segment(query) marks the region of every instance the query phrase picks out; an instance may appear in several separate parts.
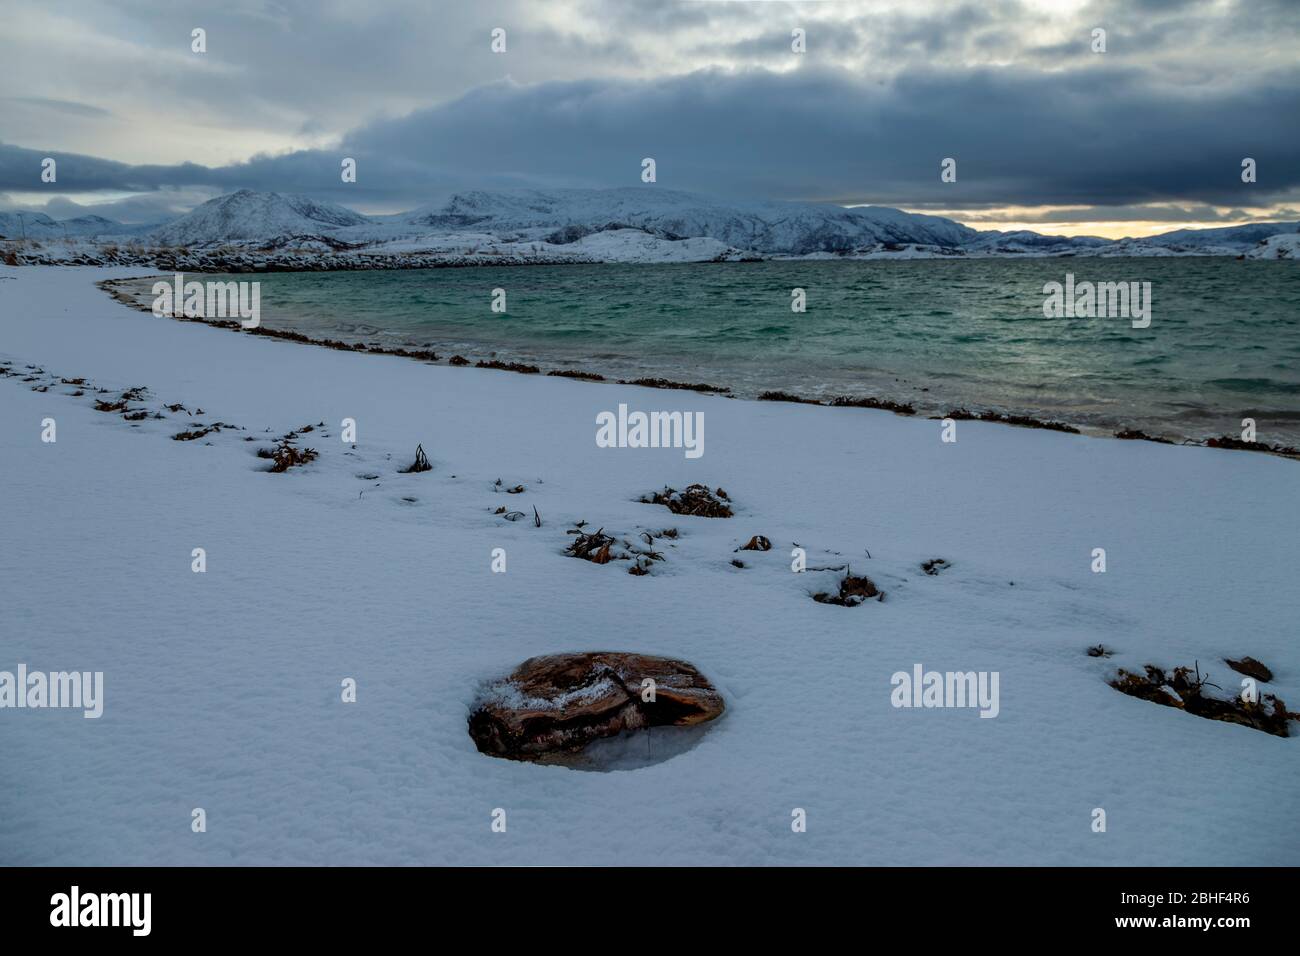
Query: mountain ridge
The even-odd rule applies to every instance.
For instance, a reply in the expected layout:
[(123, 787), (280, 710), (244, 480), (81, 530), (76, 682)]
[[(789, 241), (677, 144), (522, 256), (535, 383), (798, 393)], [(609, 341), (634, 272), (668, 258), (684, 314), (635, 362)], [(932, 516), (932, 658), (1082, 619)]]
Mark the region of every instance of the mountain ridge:
[(764, 200), (749, 202), (725, 201), (685, 192), (646, 186), (609, 189), (570, 189), (466, 190), (403, 213), (375, 217), (305, 195), (244, 189), (209, 200), (162, 226), (128, 226), (92, 214), (60, 221), (41, 213), (0, 213), (0, 238), (84, 238), (102, 241), (120, 237), (164, 246), (205, 247), (228, 245), (286, 248), (300, 241), (304, 248), (360, 249), (398, 244), (418, 247), (422, 239), (464, 237), (467, 242), (544, 244), (548, 247), (572, 246), (600, 233), (635, 230), (668, 244), (688, 239), (711, 239), (734, 253), (770, 256), (843, 256), (908, 252), (920, 255), (1091, 255), (1246, 254), (1276, 235), (1300, 232), (1299, 222), (1255, 223), (1199, 230), (1182, 229), (1151, 237), (1118, 239), (1054, 236), (1030, 231), (976, 230), (947, 218), (880, 206), (843, 206), (827, 203)]

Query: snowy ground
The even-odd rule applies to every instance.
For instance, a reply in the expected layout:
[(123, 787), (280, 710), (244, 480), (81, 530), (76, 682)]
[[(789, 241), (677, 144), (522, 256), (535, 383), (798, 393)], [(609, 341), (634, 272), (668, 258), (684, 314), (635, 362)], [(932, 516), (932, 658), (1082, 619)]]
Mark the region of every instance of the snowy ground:
[[(868, 410), (801, 407), (461, 368), (316, 348), (152, 317), (115, 303), (92, 283), (129, 270), (0, 268), (0, 358), (40, 367), (36, 382), (0, 378), (0, 469), (6, 546), (0, 550), (0, 668), (104, 670), (105, 716), (91, 721), (72, 711), (0, 710), (0, 864), (421, 863), (1300, 864), (1296, 742), (1119, 695), (1104, 682), (1117, 666), (1192, 664), (1230, 690), (1238, 679), (1220, 659), (1251, 654), (1276, 672), (1270, 691), (1300, 705), (1298, 464), (1272, 456), (1105, 440), (962, 421), (955, 445), (939, 441), (939, 423)], [(476, 686), (534, 654), (591, 648), (682, 656), (716, 681), (729, 710), (689, 751), (638, 770), (599, 773), (480, 756), (465, 730)], [(999, 671), (1001, 714), (892, 708), (890, 676), (919, 662), (928, 669)], [(703, 410), (706, 452), (597, 448), (594, 417), (622, 401), (639, 410)], [(681, 536), (647, 578), (565, 557), (566, 529), (579, 519), (623, 534), (676, 526)], [(177, 402), (243, 428), (191, 443), (168, 440), (196, 420), (182, 412), (132, 426), (57, 379), (80, 377), (112, 391), (147, 385), (149, 410)], [(810, 600), (837, 575), (789, 571), (794, 541), (816, 566), (849, 560), (889, 593), (885, 602), (844, 609)], [(727, 489), (739, 512), (730, 520), (679, 517), (635, 500), (644, 492), (699, 480)], [(245, 441), (323, 420), (316, 463), (276, 476)], [(757, 533), (777, 546), (733, 568), (733, 549)], [(436, 465), (428, 474), (398, 475), (420, 441)], [(543, 527), (492, 516), (499, 506), (540, 511)], [(356, 451), (338, 441), (344, 416), (358, 420)], [(1107, 548), (1108, 573), (1090, 572), (1092, 548)], [(340, 702), (342, 678), (358, 680), (358, 703)], [(937, 556), (953, 567), (932, 578), (917, 566)], [(508, 572), (490, 573), (492, 548), (507, 549)], [(57, 419), (57, 444), (39, 441), (44, 417)], [(190, 832), (193, 807), (207, 810), (207, 833)], [(190, 572), (194, 547), (207, 549), (207, 573)], [(807, 810), (807, 833), (790, 831), (794, 807)], [(1107, 810), (1107, 833), (1090, 830), (1094, 807)], [(1110, 660), (1084, 654), (1099, 641), (1118, 650)], [(507, 833), (489, 829), (496, 807), (507, 810)], [(524, 494), (494, 492), (498, 477)]]

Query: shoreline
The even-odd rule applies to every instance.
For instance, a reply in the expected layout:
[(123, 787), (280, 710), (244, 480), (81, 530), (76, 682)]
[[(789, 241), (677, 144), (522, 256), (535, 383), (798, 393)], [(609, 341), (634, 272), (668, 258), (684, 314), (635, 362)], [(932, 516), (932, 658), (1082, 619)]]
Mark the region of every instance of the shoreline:
[[(531, 363), (496, 360), (494, 350), (485, 357), (454, 355), (445, 358), (446, 365), (453, 367), (471, 367), (566, 378), (590, 383), (627, 385), (710, 394), (746, 401), (773, 401), (827, 407), (856, 407), (886, 411), (908, 418), (917, 415), (914, 403), (903, 398), (864, 396), (838, 396), (827, 401), (778, 390), (762, 390), (753, 400), (733, 395), (731, 385), (674, 382), (652, 376), (636, 379), (611, 379), (596, 371), (579, 368), (555, 368), (543, 371), (542, 367)], [(1250, 452), (1300, 461), (1300, 448), (1259, 442), (1249, 443), (1227, 434), (1200, 439), (1152, 434), (1130, 423), (1123, 423), (1115, 430), (1055, 419), (1046, 419), (1013, 411), (999, 411), (996, 406), (976, 406), (973, 410), (961, 405), (935, 414), (924, 415), (929, 420), (980, 421), (1022, 428), (1052, 431), (1090, 437)], [(166, 317), (178, 322), (193, 323), (339, 351), (395, 356), (433, 364), (445, 361), (444, 356), (431, 349), (412, 349), (313, 337), (297, 331), (260, 327), (244, 330), (238, 321), (172, 315)], [(151, 275), (100, 280), (94, 284), (121, 305), (152, 315), (152, 310), (140, 300), (119, 289), (118, 285), (169, 276)]]

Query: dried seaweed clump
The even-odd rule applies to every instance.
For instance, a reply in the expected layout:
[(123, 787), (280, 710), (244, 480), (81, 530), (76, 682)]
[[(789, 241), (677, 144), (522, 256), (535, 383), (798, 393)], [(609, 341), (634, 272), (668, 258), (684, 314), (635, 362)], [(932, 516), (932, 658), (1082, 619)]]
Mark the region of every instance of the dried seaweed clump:
[(597, 564), (605, 564), (613, 560), (626, 559), (629, 555), (616, 553), (612, 550), (617, 543), (615, 538), (603, 533), (603, 527), (592, 533), (584, 532), (585, 521), (580, 523), (565, 533), (576, 536), (564, 553)]
[(628, 573), (638, 577), (650, 574), (651, 563), (664, 560), (664, 555), (653, 548), (654, 536), (650, 531), (641, 533), (647, 544), (643, 547), (626, 540), (621, 541), (604, 533), (602, 528), (590, 533), (585, 531), (586, 521), (581, 521), (566, 533), (575, 537), (565, 551), (568, 555), (601, 565), (616, 561), (632, 560)]
[(680, 383), (661, 378), (646, 377), (633, 380), (620, 380), (620, 384), (627, 384), (662, 389), (688, 390), (705, 393), (725, 394), (731, 391), (730, 387), (716, 386), (706, 383)]
[(1143, 440), (1157, 443), (1168, 444), (1173, 444), (1172, 440), (1156, 436), (1151, 435), (1139, 429), (1134, 429), (1128, 428), (1114, 433), (1114, 437), (1124, 440)]
[(1202, 677), (1197, 664), (1194, 670), (1183, 666), (1175, 668), (1171, 675), (1155, 665), (1146, 665), (1144, 674), (1139, 675), (1121, 668), (1109, 683), (1114, 688), (1130, 696), (1178, 709), (1203, 718), (1239, 724), (1280, 737), (1289, 737), (1289, 720), (1300, 719), (1300, 714), (1289, 713), (1283, 700), (1272, 694), (1262, 694), (1254, 701), (1241, 696), (1225, 699), (1202, 693), (1205, 687), (1219, 687), (1208, 682), (1208, 674)]
[(294, 467), (304, 465), (318, 458), (317, 450), (310, 448), (298, 448), (292, 444), (290, 439), (285, 438), (272, 449), (259, 449), (257, 453), (258, 457), (272, 460), (272, 465), (268, 470), (272, 473), (283, 473)]
[(1271, 445), (1261, 442), (1249, 442), (1232, 436), (1211, 437), (1204, 442), (1207, 447), (1234, 450), (1261, 451), (1291, 457), (1300, 457), (1300, 450), (1295, 447), (1278, 444)]
[[(239, 427), (221, 422), (216, 422), (211, 424), (194, 429), (182, 431), (171, 436), (173, 441), (193, 441), (224, 429), (235, 429)], [(261, 457), (269, 457), (268, 454)]]
[(762, 401), (773, 401), (805, 404), (820, 405), (820, 401), (777, 390), (763, 392), (757, 396), (757, 400)]
[(1263, 682), (1270, 682), (1274, 679), (1271, 669), (1259, 661), (1249, 656), (1245, 656), (1238, 660), (1225, 659), (1225, 663), (1235, 671)]
[(838, 592), (834, 595), (824, 592), (814, 594), (813, 599), (820, 603), (849, 607), (855, 607), (871, 599), (883, 602), (884, 594), (869, 578), (862, 576), (853, 576), (850, 570), (840, 582)]
[(537, 366), (518, 362), (504, 362), (497, 360), (493, 360), (485, 361), (481, 360), (477, 362), (475, 367), (480, 368), (503, 370), (526, 374), (537, 374), (541, 371)]
[(554, 370), (547, 373), (550, 377), (561, 377), (589, 381), (605, 381), (604, 376), (597, 373), (578, 370)]
[(692, 484), (680, 492), (666, 486), (662, 491), (641, 499), (642, 503), (652, 503), (666, 506), (675, 514), (720, 518), (730, 518), (733, 514), (729, 497), (723, 489), (719, 488), (715, 492), (701, 484)]
[(432, 466), (427, 457), (423, 449), (422, 444), (418, 444), (414, 460), (412, 464), (404, 469), (399, 469), (400, 473), (419, 473), (432, 470)]
[(966, 420), (1000, 423), (1022, 427), (1042, 429), (1074, 434), (1080, 434), (1079, 429), (1063, 422), (1043, 420), (1021, 415), (1005, 414), (989, 410), (976, 414), (964, 408), (959, 408), (947, 412), (943, 417), (957, 421)]
[(833, 407), (859, 407), (886, 410), (902, 415), (915, 415), (915, 405), (885, 399), (880, 399), (869, 397), (856, 397), (842, 396), (832, 399), (828, 404)]

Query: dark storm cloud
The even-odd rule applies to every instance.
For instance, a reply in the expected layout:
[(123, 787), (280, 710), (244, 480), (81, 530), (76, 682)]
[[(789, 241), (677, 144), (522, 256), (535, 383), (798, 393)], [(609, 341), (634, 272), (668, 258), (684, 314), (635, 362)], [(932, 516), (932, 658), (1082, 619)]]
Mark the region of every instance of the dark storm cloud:
[[(139, 193), (123, 207), (142, 213), (240, 187), (302, 192), (381, 212), (410, 207), (461, 188), (637, 185), (642, 157), (653, 156), (662, 186), (727, 196), (818, 199), (971, 210), (1000, 206), (1124, 207), (1167, 202), (1169, 208), (1256, 207), (1300, 199), (1298, 133), (1300, 22), (1294, 0), (1108, 0), (1053, 6), (1034, 0), (859, 3), (743, 3), (485, 0), (470, 4), (393, 0), (371, 5), (293, 1), (215, 6), (191, 0), (25, 7), (0, 36), (0, 53), (14, 80), (0, 101), (0, 129), (20, 145), (0, 145), (0, 188), (28, 205), (46, 194)], [(510, 28), (510, 54), (492, 55), (487, 34), (496, 24)], [(209, 54), (189, 52), (189, 29), (200, 22), (209, 30)], [(347, 155), (360, 161), (358, 183), (341, 184), (338, 161)], [(1240, 183), (1240, 161), (1247, 155), (1259, 160), (1259, 183)], [(788, 41), (792, 26), (807, 28), (807, 55), (792, 55)], [(58, 184), (40, 184), (40, 159), (59, 159)], [(939, 183), (939, 161), (958, 159), (958, 182)], [(1108, 53), (1090, 51), (1090, 30), (1107, 29)], [(100, 156), (155, 162), (134, 166)]]
[[(679, 77), (641, 81), (589, 80), (522, 86), (507, 82), (491, 84), (443, 105), (363, 126), (346, 135), (337, 151), (307, 150), (214, 168), (195, 164), (132, 166), (87, 156), (59, 156), (59, 187), (70, 191), (159, 189), (167, 187), (250, 188), (305, 192), (355, 202), (421, 202), (449, 188), (531, 185), (615, 186), (637, 184), (642, 157), (654, 157), (662, 186), (723, 195), (903, 204), (1117, 205), (1158, 202), (1252, 205), (1278, 201), (1300, 189), (1300, 79), (1295, 71), (1258, 78), (1251, 87), (1184, 89), (1152, 86), (1136, 71), (1110, 68), (1051, 74), (1014, 69), (908, 73), (887, 84), (865, 82), (844, 71), (702, 71)], [(0, 190), (39, 189), (40, 150), (0, 146)], [(341, 184), (338, 161), (346, 155), (359, 160), (358, 184)], [(1249, 155), (1259, 162), (1259, 183), (1247, 187), (1240, 182), (1240, 161)], [(940, 183), (940, 161), (947, 156), (958, 159), (958, 182)]]

